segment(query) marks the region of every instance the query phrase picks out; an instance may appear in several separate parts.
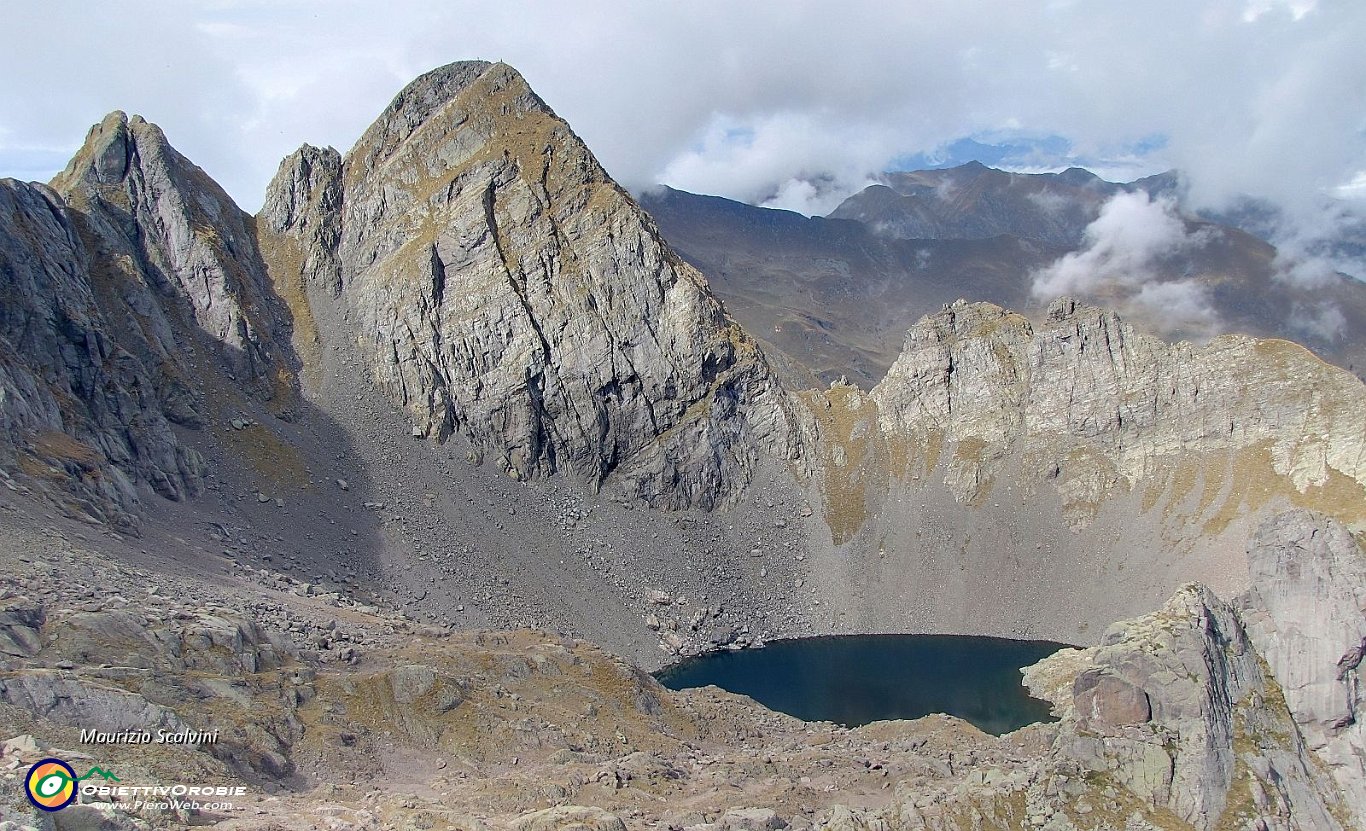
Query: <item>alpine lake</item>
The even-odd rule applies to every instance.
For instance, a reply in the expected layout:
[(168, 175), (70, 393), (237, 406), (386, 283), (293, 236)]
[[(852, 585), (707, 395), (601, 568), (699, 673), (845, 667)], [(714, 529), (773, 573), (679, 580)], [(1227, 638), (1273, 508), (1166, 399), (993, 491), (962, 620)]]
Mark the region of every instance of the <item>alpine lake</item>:
[(917, 718), (940, 712), (959, 717), (996, 736), (1036, 722), (1052, 721), (1049, 703), (1029, 696), (1019, 670), (1067, 646), (1059, 643), (972, 636), (934, 635), (852, 635), (776, 640), (759, 649), (714, 652), (674, 664), (656, 673), (658, 681), (674, 690), (711, 685), (752, 698), (767, 707), (807, 721), (830, 721), (850, 728), (880, 720)]

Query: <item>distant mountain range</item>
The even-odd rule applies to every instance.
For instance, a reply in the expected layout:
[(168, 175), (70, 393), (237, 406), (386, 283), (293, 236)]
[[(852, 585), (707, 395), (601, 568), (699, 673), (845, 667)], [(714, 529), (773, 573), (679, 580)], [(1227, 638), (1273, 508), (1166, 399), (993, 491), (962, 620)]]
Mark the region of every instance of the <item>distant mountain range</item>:
[(1140, 191), (1155, 195), (1171, 193), (1178, 185), (1176, 173), (1168, 172), (1126, 184), (1110, 184), (1085, 169), (1073, 167), (1061, 173), (1025, 174), (1006, 172), (973, 161), (958, 167), (883, 174), (884, 184), (874, 184), (848, 198), (828, 216), (832, 219), (853, 219), (867, 224), (879, 235), (904, 239), (980, 239), (1008, 235), (1064, 247), (1080, 245), (1086, 226), (1096, 219), (1102, 204), (1116, 193)]
[[(643, 194), (641, 200), (673, 247), (705, 273), (739, 323), (770, 346), (770, 357), (790, 380), (846, 378), (864, 387), (876, 383), (900, 351), (903, 332), (917, 319), (960, 297), (1018, 308), (1036, 318), (1054, 297), (1034, 291), (1036, 276), (1061, 258), (1085, 250), (1095, 239), (1087, 234), (1109, 200), (1120, 194), (1145, 194), (1154, 199), (1175, 199), (1181, 188), (1175, 173), (1164, 173), (1126, 184), (1110, 183), (1079, 167), (1055, 174), (1013, 174), (971, 162), (955, 168), (892, 173), (844, 201), (828, 217), (818, 218), (665, 188)], [(1271, 217), (1250, 207), (1221, 221), (1177, 211), (1177, 221), (1196, 244), (1152, 258), (1141, 275), (1101, 276), (1070, 294), (1125, 311), (1127, 318), (1169, 339), (1204, 339), (1221, 331), (1290, 339), (1307, 345), (1325, 359), (1362, 375), (1366, 368), (1366, 285), (1341, 274), (1310, 287), (1279, 277), (1276, 247), (1230, 222), (1265, 232)], [(1205, 316), (1193, 322), (1162, 302), (1163, 287), (1199, 294)]]

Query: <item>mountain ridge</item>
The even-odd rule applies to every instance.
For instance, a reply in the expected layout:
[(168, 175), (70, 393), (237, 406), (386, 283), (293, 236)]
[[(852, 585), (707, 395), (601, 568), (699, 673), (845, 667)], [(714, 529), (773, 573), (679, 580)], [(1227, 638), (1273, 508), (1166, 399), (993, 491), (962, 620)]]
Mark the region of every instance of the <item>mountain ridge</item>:
[[(340, 379), (361, 369), (411, 421), (403, 430), (418, 452), (434, 443), (479, 468), (490, 451), (494, 468), (521, 482), (564, 474), (595, 492), (677, 510), (722, 508), (745, 499), (753, 476), (776, 477), (822, 509), (801, 533), (814, 548), (808, 568), (865, 626), (910, 625), (916, 618), (869, 618), (854, 607), (842, 570), (872, 567), (863, 557), (924, 520), (885, 512), (934, 480), (947, 503), (983, 507), (995, 480), (1030, 482), (1029, 465), (1059, 471), (1052, 486), (1031, 497), (1083, 536), (1063, 546), (1069, 559), (1092, 545), (1118, 556), (1117, 542), (1092, 540), (1085, 529), (1112, 499), (1146, 513), (1127, 493), (1152, 472), (1150, 459), (1192, 450), (1203, 438), (1165, 433), (1173, 416), (1142, 417), (1138, 387), (1123, 393), (1089, 356), (1060, 372), (1095, 402), (1095, 423), (1079, 433), (1064, 425), (1047, 452), (1038, 443), (1039, 420), (1013, 388), (1042, 360), (1037, 333), (1076, 320), (1075, 338), (1137, 348), (1111, 367), (1173, 365), (1171, 395), (1201, 395), (1200, 382), (1181, 378), (1200, 350), (1142, 339), (1117, 318), (1066, 300), (1052, 307), (1037, 332), (999, 308), (950, 302), (909, 329), (897, 365), (867, 396), (839, 386), (795, 394), (770, 371), (760, 346), (747, 338), (706, 290), (706, 281), (659, 243), (654, 226), (513, 70), (500, 64), (462, 63), (439, 69), (404, 89), (386, 112), (347, 155), (305, 146), (285, 160), (252, 227), (228, 207), (209, 199), (233, 222), (226, 241), (204, 243), (192, 229), (137, 256), (173, 265), (240, 249), (247, 265), (209, 259), (219, 280), (203, 298), (187, 296), (191, 320), (207, 299), (244, 316), (237, 332), (264, 331), (280, 341), (258, 354), (277, 360), (286, 393), (257, 389), (258, 401), (285, 424), (308, 402), (335, 413)], [(1265, 343), (1235, 340), (1226, 355), (1264, 354), (1275, 358), (1243, 405), (1206, 397), (1195, 409), (1214, 421), (1232, 423), (1236, 441), (1210, 444), (1208, 477), (1266, 438), (1267, 494), (1222, 493), (1213, 502), (1229, 515), (1209, 527), (1234, 531), (1275, 498), (1322, 509), (1355, 526), (1362, 521), (1352, 496), (1362, 477), (1348, 462), (1355, 446), (1337, 422), (1287, 422), (1275, 402), (1286, 377), (1319, 378), (1318, 360)], [(116, 113), (100, 126), (61, 184), (108, 226), (109, 203), (128, 192), (128, 136), (143, 131), (163, 158), (159, 131)], [(1077, 624), (1009, 612), (990, 626), (1067, 637)], [(219, 384), (199, 385), (215, 421), (252, 422), (226, 415), (237, 399)], [(265, 423), (251, 435), (273, 436), (267, 459), (285, 460), (284, 431)], [(996, 401), (973, 415), (948, 391), (963, 382), (968, 401)], [(1241, 434), (1221, 407), (1259, 412)], [(1216, 357), (1211, 383), (1227, 385), (1229, 357)], [(1123, 448), (1126, 456), (1077, 444), (1099, 438)], [(1325, 380), (1323, 388), (1349, 401), (1357, 388)], [(1189, 527), (1174, 539), (1215, 552)], [(1329, 444), (1286, 439), (1298, 426)], [(937, 366), (953, 366), (952, 385), (940, 389)], [(207, 318), (210, 338), (222, 345), (219, 318)], [(233, 304), (260, 289), (271, 302)], [(202, 402), (185, 426), (203, 430)], [(333, 375), (330, 393), (320, 392), (323, 372)], [(1004, 531), (992, 518), (984, 542)], [(963, 625), (931, 615), (937, 628)], [(329, 357), (360, 346), (340, 364)], [(1055, 382), (1042, 370), (1039, 390)], [(949, 411), (957, 426), (940, 430)]]
[[(809, 218), (799, 222), (782, 212), (665, 189), (642, 193), (642, 203), (655, 215), (667, 239), (711, 278), (718, 292), (744, 323), (766, 341), (790, 384), (805, 385), (813, 375), (825, 382), (844, 376), (870, 389), (895, 359), (903, 331), (921, 317), (960, 297), (1015, 308), (1038, 320), (1058, 291), (1039, 293), (1042, 275), (1068, 261), (1086, 267), (1084, 238), (1106, 199), (1128, 186), (1114, 185), (1103, 191), (1084, 190), (1085, 202), (1064, 202), (1075, 215), (1061, 237), (1048, 213), (1027, 197), (1051, 193), (1025, 175), (997, 172), (971, 180), (987, 193), (979, 201), (1029, 206), (990, 231), (1014, 230), (1025, 235), (945, 237), (935, 228), (921, 229), (938, 239), (912, 239), (879, 230), (877, 217)], [(1280, 276), (1277, 249), (1246, 232), (1177, 213), (1169, 222), (1180, 223), (1187, 248), (1152, 258), (1142, 266), (1152, 274), (1135, 273), (1120, 256), (1106, 273), (1093, 273), (1063, 291), (1091, 304), (1113, 307), (1169, 340), (1205, 340), (1224, 331), (1294, 340), (1361, 377), (1366, 371), (1366, 286), (1342, 274), (1310, 288)], [(998, 221), (990, 211), (978, 218), (969, 203), (939, 200), (934, 187), (921, 185), (927, 205), (957, 204), (976, 225)], [(986, 184), (1027, 180), (1021, 195), (1008, 183), (996, 197)], [(950, 180), (958, 169), (925, 172)], [(1104, 244), (1091, 267), (1105, 267)], [(1188, 320), (1175, 313), (1195, 301)]]
[[(649, 817), (642, 825), (709, 825), (711, 816), (664, 818), (659, 798), (769, 799), (788, 816), (839, 781), (862, 801), (819, 820), (828, 829), (1015, 827), (1032, 818), (1088, 828), (1079, 805), (1118, 828), (1131, 816), (1181, 829), (1227, 822), (1347, 827), (1343, 794), (1360, 787), (1361, 735), (1331, 725), (1361, 699), (1329, 651), (1289, 655), (1290, 624), (1309, 607), (1350, 618), (1355, 561), (1366, 525), (1366, 385), (1297, 345), (1239, 335), (1170, 345), (1108, 310), (1064, 297), (1035, 320), (997, 305), (953, 298), (903, 330), (887, 373), (867, 390), (838, 382), (794, 388), (656, 226), (510, 66), (465, 61), (414, 80), (347, 154), (306, 145), (283, 160), (259, 215), (248, 218), (144, 120), (111, 113), (53, 188), (0, 181), (0, 512), (0, 564), (15, 588), (0, 589), (0, 718), (60, 732), (82, 717), (116, 726), (136, 712), (174, 723), (233, 728), (220, 750), (139, 761), (297, 789), (261, 809), (286, 828), (313, 821), (318, 782), (349, 766), (356, 781), (380, 782), (389, 751), (459, 760), (441, 788), (489, 808), (489, 822), (521, 829), (616, 817), (554, 808), (572, 795)], [(666, 694), (641, 671), (575, 639), (586, 636), (648, 668), (690, 654), (794, 635), (938, 631), (1098, 643), (1033, 670), (1062, 720), (995, 742), (947, 720), (842, 732), (765, 716), (727, 696)], [(816, 751), (791, 751), (815, 737), (870, 760), (848, 776)], [(760, 228), (809, 227), (867, 242), (858, 222), (781, 219)], [(748, 788), (708, 787), (697, 747), (706, 747)], [(405, 795), (388, 816), (450, 820), (449, 811)], [(897, 790), (872, 771), (880, 735), (896, 747)], [(1274, 578), (1302, 548), (1317, 565), (1294, 584)], [(492, 790), (522, 759), (533, 772), (510, 794)], [(763, 735), (775, 768), (754, 773), (751, 739)], [(347, 822), (368, 829), (381, 820), (346, 807)]]

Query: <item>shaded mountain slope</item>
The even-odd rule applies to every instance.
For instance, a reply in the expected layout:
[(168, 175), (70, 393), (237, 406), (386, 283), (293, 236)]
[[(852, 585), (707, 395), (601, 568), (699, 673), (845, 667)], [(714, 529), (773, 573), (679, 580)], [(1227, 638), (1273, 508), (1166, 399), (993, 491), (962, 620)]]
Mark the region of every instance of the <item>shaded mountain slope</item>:
[[(77, 511), (136, 527), (139, 485), (176, 500), (201, 491), (204, 461), (175, 429), (198, 430), (216, 413), (217, 406), (244, 396), (268, 402), (273, 411), (288, 417), (293, 400), (293, 362), (287, 343), (288, 315), (271, 288), (257, 250), (252, 222), (209, 177), (169, 146), (159, 129), (139, 118), (114, 113), (92, 129), (84, 145), (50, 189), (6, 180), (0, 234), (5, 349), (7, 453), (18, 451), (35, 480), (68, 490)], [(215, 404), (205, 399), (206, 385), (217, 379), (225, 392)]]
[(828, 217), (860, 221), (881, 236), (905, 239), (984, 239), (1005, 234), (1061, 247), (1071, 247), (1080, 243), (1085, 226), (1095, 219), (1103, 202), (1120, 188), (1076, 167), (1059, 174), (1024, 175), (997, 170), (975, 162), (953, 168), (884, 174), (885, 183), (872, 185), (842, 202)]
[(741, 323), (785, 359), (786, 378), (795, 386), (824, 384), (843, 376), (867, 389), (878, 381), (898, 354), (905, 330), (921, 317), (961, 297), (990, 298), (1019, 309), (1029, 303), (1029, 272), (1059, 256), (1064, 249), (1003, 237), (970, 241), (902, 240), (880, 236), (859, 222), (817, 218), (664, 188), (641, 195), (642, 203), (681, 254), (706, 274), (710, 284)]
[(1124, 184), (1111, 183), (1082, 168), (1074, 167), (1060, 173), (1024, 174), (998, 170), (974, 161), (951, 168), (886, 173), (881, 177), (884, 183), (872, 185), (848, 198), (829, 214), (829, 218), (860, 221), (881, 236), (906, 239), (980, 239), (1008, 235), (1061, 247), (1074, 247), (1081, 243), (1086, 226), (1096, 219), (1104, 202), (1117, 193), (1140, 191), (1156, 196), (1172, 194), (1179, 186), (1174, 173), (1165, 173)]

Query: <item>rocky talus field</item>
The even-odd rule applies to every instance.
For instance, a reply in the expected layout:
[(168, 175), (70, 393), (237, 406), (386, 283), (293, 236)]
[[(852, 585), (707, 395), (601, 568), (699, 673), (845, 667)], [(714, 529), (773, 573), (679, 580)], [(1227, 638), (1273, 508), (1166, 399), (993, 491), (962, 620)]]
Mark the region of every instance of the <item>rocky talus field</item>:
[[(1366, 385), (1298, 344), (1237, 334), (1170, 344), (1106, 309), (1061, 297), (1029, 317), (970, 296), (910, 324), (884, 376), (870, 384), (813, 384), (734, 320), (703, 274), (666, 244), (654, 222), (512, 67), (467, 61), (436, 69), (408, 85), (348, 152), (305, 146), (282, 161), (258, 215), (248, 215), (152, 123), (116, 111), (97, 124), (64, 172), (47, 185), (0, 179), (0, 796), (0, 829), (144, 828), (777, 831), (781, 829), (1345, 829), (1366, 827), (1366, 738), (1360, 665), (1366, 649)], [(715, 688), (669, 692), (648, 673), (682, 657), (806, 634), (897, 633), (987, 634), (1078, 643), (1025, 670), (1022, 680), (1058, 717), (997, 738), (946, 715), (848, 728), (799, 721)], [(158, 808), (93, 793), (53, 814), (34, 811), (23, 793), (28, 766), (49, 756), (115, 773), (124, 783), (203, 782), (245, 788), (229, 807)], [(197, 744), (95, 744), (80, 731), (217, 731), (217, 741)]]

